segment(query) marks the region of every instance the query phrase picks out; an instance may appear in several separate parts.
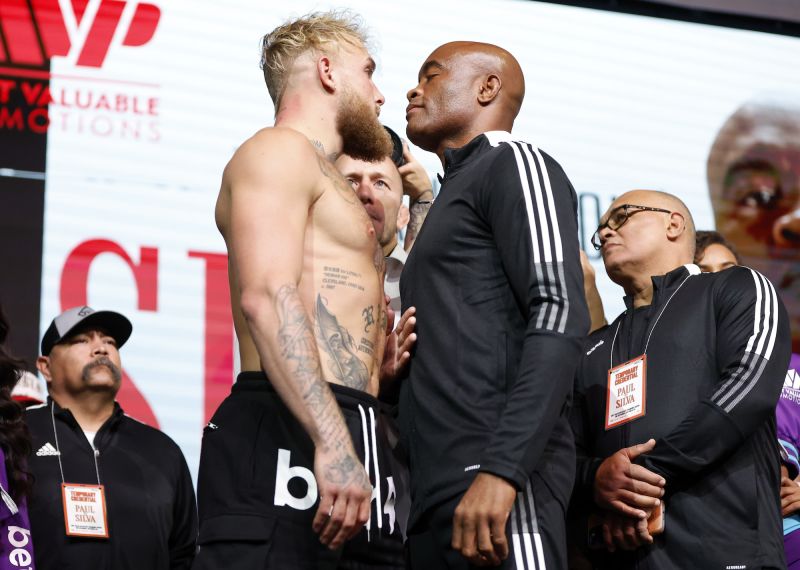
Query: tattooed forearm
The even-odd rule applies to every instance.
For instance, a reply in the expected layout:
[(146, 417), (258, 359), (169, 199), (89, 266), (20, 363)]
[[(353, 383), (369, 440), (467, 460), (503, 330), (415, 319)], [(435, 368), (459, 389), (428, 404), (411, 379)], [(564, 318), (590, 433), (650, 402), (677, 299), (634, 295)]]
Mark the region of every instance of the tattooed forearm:
[(326, 445), (341, 446), (342, 434), (346, 430), (340, 410), (328, 386), (322, 378), (318, 352), (311, 323), (300, 300), (296, 286), (284, 285), (278, 292), (276, 298), (276, 308), (279, 322), (278, 337), (278, 344), (281, 356), (315, 424), (322, 442), (326, 442)]
[(354, 341), (347, 329), (339, 324), (336, 316), (329, 312), (322, 297), (318, 295), (316, 304), (315, 315), (316, 335), (319, 346), (323, 349), (330, 359), (329, 366), (333, 376), (343, 384), (363, 391), (366, 387), (369, 379), (367, 366), (360, 359), (357, 355)]
[(426, 202), (422, 203), (418, 202), (412, 202), (410, 209), (410, 219), (407, 227), (404, 245), (405, 249), (409, 251), (417, 237), (422, 226), (429, 212), (433, 202)]
[(321, 378), (318, 354), (311, 326), (305, 310), (298, 296), (297, 288), (286, 284), (278, 292), (276, 298), (276, 306), (279, 320), (278, 341), (281, 355), (287, 364), (290, 372), (293, 376), (299, 379), (304, 386), (316, 379)]

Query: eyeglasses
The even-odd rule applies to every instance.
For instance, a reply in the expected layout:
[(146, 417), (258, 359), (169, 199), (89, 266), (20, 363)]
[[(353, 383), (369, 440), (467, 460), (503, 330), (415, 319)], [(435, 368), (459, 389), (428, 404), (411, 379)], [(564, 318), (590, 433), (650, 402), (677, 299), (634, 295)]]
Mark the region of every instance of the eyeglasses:
[(601, 231), (607, 227), (612, 230), (617, 231), (628, 221), (629, 217), (638, 212), (645, 211), (651, 211), (671, 214), (672, 211), (660, 208), (651, 207), (628, 204), (624, 204), (611, 211), (606, 222), (600, 225), (592, 236), (591, 243), (596, 250), (600, 250), (604, 241), (600, 236)]

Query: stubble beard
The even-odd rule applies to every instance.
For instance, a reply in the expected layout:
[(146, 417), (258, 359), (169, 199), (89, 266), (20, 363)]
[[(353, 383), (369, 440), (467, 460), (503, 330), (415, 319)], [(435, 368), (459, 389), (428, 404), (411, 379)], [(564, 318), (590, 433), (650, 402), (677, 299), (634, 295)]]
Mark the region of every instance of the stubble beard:
[(346, 91), (341, 100), (337, 115), (336, 125), (343, 142), (342, 153), (355, 159), (370, 162), (377, 162), (392, 154), (393, 147), (390, 137), (378, 119), (373, 107), (350, 91)]

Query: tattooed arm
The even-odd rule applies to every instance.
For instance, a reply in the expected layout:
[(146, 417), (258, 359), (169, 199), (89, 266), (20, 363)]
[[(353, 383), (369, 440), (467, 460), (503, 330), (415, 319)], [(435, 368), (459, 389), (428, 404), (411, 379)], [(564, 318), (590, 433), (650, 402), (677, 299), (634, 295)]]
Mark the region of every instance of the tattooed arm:
[(404, 250), (410, 251), (432, 204), (433, 194), (431, 181), (425, 169), (410, 152), (407, 142), (403, 141), (403, 156), (406, 162), (398, 169), (402, 177), (404, 194), (408, 195), (410, 200), (410, 217), (404, 242)]
[(306, 139), (294, 131), (277, 128), (261, 131), (239, 148), (226, 169), (223, 178), (223, 192), (229, 195), (227, 217), (220, 199), (216, 218), (228, 246), (231, 270), (236, 273), (240, 306), (263, 367), (277, 392), (315, 444), (315, 474), (320, 494), (320, 504), (313, 523), (323, 543), (335, 548), (354, 535), (368, 519), (371, 490), (366, 474), (356, 455), (339, 407), (320, 370), (319, 353), (311, 320), (298, 292), (304, 259), (304, 239), (309, 209), (317, 198), (319, 171), (308, 167), (317, 164), (317, 154)]

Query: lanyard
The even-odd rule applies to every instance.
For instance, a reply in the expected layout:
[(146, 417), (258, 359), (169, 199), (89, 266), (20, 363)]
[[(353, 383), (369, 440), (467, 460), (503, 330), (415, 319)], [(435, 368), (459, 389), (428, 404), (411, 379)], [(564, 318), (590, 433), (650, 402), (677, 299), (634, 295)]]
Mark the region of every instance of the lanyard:
[[(684, 278), (684, 279), (668, 299), (659, 313), (648, 335), (644, 349), (643, 354), (647, 354), (647, 349), (649, 345), (650, 339), (659, 321), (672, 299), (689, 278), (693, 275), (691, 273)], [(610, 364), (609, 369), (613, 369), (613, 360), (614, 348), (617, 337), (622, 321), (621, 319), (617, 324), (610, 351)]]
[[(62, 481), (64, 485), (65, 481), (58, 438), (54, 416), (54, 400), (51, 399), (51, 417), (58, 460)], [(97, 479), (97, 484), (100, 485), (99, 466), (98, 467), (97, 457), (99, 452), (92, 443), (93, 456)]]

